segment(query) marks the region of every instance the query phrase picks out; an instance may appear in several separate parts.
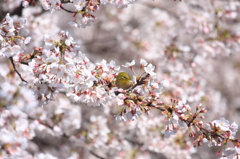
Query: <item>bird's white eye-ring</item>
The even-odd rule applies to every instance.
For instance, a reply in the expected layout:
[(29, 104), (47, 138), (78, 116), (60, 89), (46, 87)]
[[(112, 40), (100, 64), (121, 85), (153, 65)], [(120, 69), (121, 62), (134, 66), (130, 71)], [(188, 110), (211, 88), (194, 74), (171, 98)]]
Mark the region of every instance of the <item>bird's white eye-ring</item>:
[(122, 79), (128, 79), (124, 76), (122, 76)]

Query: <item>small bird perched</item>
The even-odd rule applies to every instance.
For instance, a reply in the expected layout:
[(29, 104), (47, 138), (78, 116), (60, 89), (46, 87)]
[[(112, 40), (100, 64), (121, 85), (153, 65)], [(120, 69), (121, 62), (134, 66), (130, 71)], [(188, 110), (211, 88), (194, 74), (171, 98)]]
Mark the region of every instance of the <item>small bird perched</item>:
[(121, 72), (117, 75), (115, 83), (118, 88), (121, 88), (125, 90), (130, 88), (133, 84), (133, 82), (130, 76), (125, 72)]

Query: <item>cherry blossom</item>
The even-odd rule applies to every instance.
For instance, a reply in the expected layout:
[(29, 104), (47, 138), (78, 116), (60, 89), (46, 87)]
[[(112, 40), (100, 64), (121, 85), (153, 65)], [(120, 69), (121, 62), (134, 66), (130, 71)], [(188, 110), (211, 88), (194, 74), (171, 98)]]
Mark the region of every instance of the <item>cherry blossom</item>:
[[(1, 12), (0, 33), (0, 141), (0, 153), (2, 158), (80, 158), (177, 158), (181, 157), (188, 159), (202, 157), (203, 151), (206, 158), (239, 158), (238, 120), (239, 102), (239, 38), (239, 10), (240, 2), (234, 1), (184, 1), (108, 0), (15, 0), (6, 0), (0, 3)], [(127, 72), (132, 79), (133, 85), (126, 90), (117, 87), (115, 83), (118, 72)], [(205, 149), (198, 149), (201, 145)], [(215, 147), (214, 150), (208, 147)]]

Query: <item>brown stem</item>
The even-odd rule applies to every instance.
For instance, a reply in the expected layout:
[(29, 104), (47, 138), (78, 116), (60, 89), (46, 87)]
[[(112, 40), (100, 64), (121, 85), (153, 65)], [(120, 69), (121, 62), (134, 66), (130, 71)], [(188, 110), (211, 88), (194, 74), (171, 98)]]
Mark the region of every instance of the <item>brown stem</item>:
[(100, 156), (91, 150), (89, 152), (96, 157), (100, 159), (105, 159), (105, 158)]
[(27, 81), (23, 79), (21, 75), (16, 68), (12, 57), (9, 57), (10, 60), (14, 70), (18, 75), (23, 82), (28, 83)]
[(69, 13), (77, 13), (64, 8), (61, 4), (60, 7), (60, 8)]

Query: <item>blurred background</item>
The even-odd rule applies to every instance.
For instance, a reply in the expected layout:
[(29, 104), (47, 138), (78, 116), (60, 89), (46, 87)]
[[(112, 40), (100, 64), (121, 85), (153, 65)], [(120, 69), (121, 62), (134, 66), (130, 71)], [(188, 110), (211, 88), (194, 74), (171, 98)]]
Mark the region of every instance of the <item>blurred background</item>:
[[(240, 35), (240, 2), (232, 0), (211, 0), (207, 1), (189, 0), (176, 1), (172, 0), (159, 0), (155, 1), (143, 0), (138, 0), (124, 9), (119, 9), (110, 4), (100, 6), (100, 10), (94, 14), (97, 19), (91, 25), (84, 28), (74, 28), (69, 26), (68, 22), (72, 19), (72, 15), (62, 10), (51, 13), (42, 9), (38, 2), (34, 6), (23, 8), (20, 0), (5, 0), (0, 2), (0, 16), (2, 20), (9, 11), (12, 16), (18, 16), (27, 19), (27, 25), (32, 41), (28, 48), (29, 53), (35, 47), (41, 46), (44, 34), (50, 34), (57, 39), (61, 30), (67, 30), (81, 47), (83, 53), (94, 63), (99, 62), (104, 59), (109, 62), (113, 60), (120, 66), (133, 60), (138, 63), (134, 70), (138, 73), (139, 60), (142, 58), (155, 65), (158, 81), (167, 80), (162, 97), (163, 102), (170, 103), (171, 98), (183, 99), (194, 109), (200, 102), (208, 111), (205, 116), (204, 124), (224, 117), (232, 123), (240, 124)], [(220, 147), (209, 147), (205, 144), (195, 149), (189, 146), (193, 140), (189, 139), (182, 141), (187, 134), (184, 130), (171, 139), (163, 139), (159, 132), (142, 133), (162, 123), (161, 113), (153, 109), (148, 117), (144, 113), (138, 121), (128, 122), (116, 122), (113, 118), (118, 109), (114, 104), (109, 109), (103, 106), (95, 108), (79, 104), (72, 103), (71, 109), (79, 109), (81, 118), (81, 128), (78, 132), (89, 131), (95, 126), (89, 126), (98, 120), (109, 126), (109, 131), (113, 131), (114, 137), (120, 136), (119, 143), (111, 148), (99, 147), (90, 142), (89, 147), (93, 146), (93, 151), (104, 156), (119, 158), (165, 158), (180, 159), (183, 154), (184, 158), (203, 159), (220, 157), (215, 155)], [(60, 143), (67, 145), (64, 138), (55, 143), (45, 143), (46, 138), (39, 135), (31, 143), (40, 143), (43, 152), (50, 148), (49, 153), (63, 158), (54, 147)], [(123, 156), (108, 152), (115, 148), (122, 144), (127, 150)], [(91, 151), (81, 158), (97, 158)], [(72, 5), (64, 4), (63, 6), (69, 9), (73, 9)], [(62, 95), (58, 95), (55, 100), (65, 99)], [(102, 115), (103, 112), (104, 117), (89, 117), (93, 115)], [(157, 140), (150, 144), (144, 143), (149, 140)], [(123, 71), (133, 74), (130, 70), (122, 68)], [(85, 152), (86, 147), (82, 146), (80, 152)], [(51, 106), (55, 108), (59, 105), (53, 102)], [(95, 132), (101, 134), (99, 128)], [(179, 145), (175, 148), (172, 143)], [(240, 136), (239, 131), (236, 138)], [(107, 115), (112, 116), (107, 119)]]

